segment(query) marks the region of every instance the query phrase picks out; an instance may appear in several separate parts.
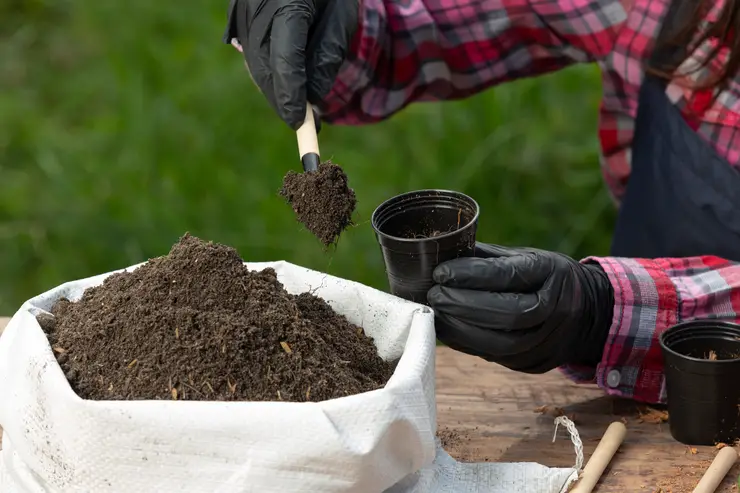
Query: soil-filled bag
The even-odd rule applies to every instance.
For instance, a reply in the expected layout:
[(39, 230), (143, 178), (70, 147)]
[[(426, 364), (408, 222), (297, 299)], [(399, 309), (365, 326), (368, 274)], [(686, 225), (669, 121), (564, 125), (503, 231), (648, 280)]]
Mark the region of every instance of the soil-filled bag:
[(400, 360), (392, 377), (383, 389), (316, 403), (173, 401), (94, 401), (81, 399), (70, 387), (35, 316), (50, 310), (55, 301), (64, 297), (76, 302), (86, 288), (101, 284), (110, 273), (64, 284), (23, 303), (0, 338), (0, 425), (4, 430), (0, 460), (0, 493), (162, 492), (215, 493), (250, 492), (298, 492), (427, 493), (508, 492), (557, 493), (565, 490), (576, 470), (549, 468), (536, 464), (463, 464), (455, 461), (441, 449), (435, 438), (436, 425), (434, 364), (435, 346), (434, 322), (432, 310), (364, 286), (286, 263), (247, 263), (250, 269), (274, 268), (287, 291), (295, 294), (311, 290), (374, 339), (381, 358)]

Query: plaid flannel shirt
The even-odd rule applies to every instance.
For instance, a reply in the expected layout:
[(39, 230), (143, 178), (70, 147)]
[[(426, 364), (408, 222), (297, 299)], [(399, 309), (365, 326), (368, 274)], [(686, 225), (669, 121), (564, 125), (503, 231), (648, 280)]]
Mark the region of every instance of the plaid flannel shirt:
[[(361, 0), (361, 20), (350, 53), (322, 107), (322, 119), (335, 124), (357, 125), (385, 120), (412, 102), (461, 99), (506, 81), (548, 73), (578, 63), (598, 63), (604, 79), (599, 129), (603, 176), (617, 203), (623, 194), (630, 174), (630, 152), (645, 62), (651, 54), (670, 0)], [(665, 394), (658, 335), (675, 322), (703, 317), (737, 320), (740, 309), (740, 266), (712, 257), (650, 261), (612, 258), (596, 259), (608, 273), (616, 293), (615, 313), (603, 360), (596, 369), (566, 369), (566, 373), (578, 381), (595, 381), (610, 393), (649, 402), (664, 402)], [(733, 166), (740, 167), (740, 77), (736, 78), (716, 99), (708, 91), (693, 91), (678, 78), (665, 90), (671, 101), (681, 110), (689, 124)], [(711, 39), (692, 53), (686, 63), (693, 63), (705, 56), (716, 41)], [(693, 77), (717, 70), (728, 56), (725, 48), (713, 63)], [(715, 21), (724, 1), (718, 0), (704, 22)]]
[(602, 360), (596, 368), (564, 368), (565, 373), (576, 381), (585, 383), (594, 381), (610, 394), (650, 403), (665, 403), (666, 396), (661, 349), (658, 340), (659, 335), (669, 327), (680, 322), (701, 319), (718, 319), (737, 322), (740, 317), (740, 264), (712, 256), (660, 260), (591, 257), (585, 261), (597, 261), (606, 272), (614, 288), (615, 298), (614, 313)]

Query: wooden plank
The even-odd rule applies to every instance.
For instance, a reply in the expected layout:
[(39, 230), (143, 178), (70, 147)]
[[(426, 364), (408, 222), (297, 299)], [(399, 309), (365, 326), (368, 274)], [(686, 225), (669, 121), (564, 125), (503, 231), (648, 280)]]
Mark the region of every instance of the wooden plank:
[[(516, 373), (494, 364), (444, 348), (439, 348), (437, 354), (437, 395), (438, 423), (445, 435), (455, 434), (447, 451), (461, 461), (501, 461), (510, 462), (533, 461), (549, 466), (573, 466), (575, 458), (574, 448), (565, 430), (559, 429), (557, 441), (553, 443), (554, 415), (541, 414), (541, 406), (559, 408), (574, 419), (584, 445), (585, 457), (587, 461), (610, 422), (618, 420), (625, 422), (628, 430), (625, 441), (602, 478), (596, 490), (600, 493), (635, 492), (690, 493), (718, 451), (715, 447), (688, 448), (670, 437), (667, 423), (655, 423), (658, 413), (643, 415), (650, 410), (631, 401), (609, 397), (595, 386), (573, 384), (557, 370), (540, 376)], [(740, 473), (740, 465), (736, 465), (716, 492), (737, 492), (734, 482)]]
[[(672, 439), (666, 423), (651, 423), (639, 418), (647, 409), (630, 401), (608, 397), (595, 386), (573, 384), (556, 371), (543, 375), (525, 375), (446, 348), (437, 348), (437, 392), (439, 425), (448, 439), (447, 451), (460, 460), (473, 461), (537, 462), (550, 466), (572, 466), (575, 458), (573, 448), (565, 430), (559, 430), (557, 441), (553, 443), (553, 416), (534, 411), (543, 406), (560, 408), (574, 419), (582, 439), (587, 460), (610, 422), (621, 419), (627, 424), (628, 432), (626, 440), (602, 478), (596, 493), (644, 492), (649, 493), (690, 493), (716, 453), (715, 447), (688, 448)], [(740, 465), (736, 465), (716, 492), (737, 492), (734, 481), (740, 473)], [(0, 335), (9, 319), (0, 317)]]

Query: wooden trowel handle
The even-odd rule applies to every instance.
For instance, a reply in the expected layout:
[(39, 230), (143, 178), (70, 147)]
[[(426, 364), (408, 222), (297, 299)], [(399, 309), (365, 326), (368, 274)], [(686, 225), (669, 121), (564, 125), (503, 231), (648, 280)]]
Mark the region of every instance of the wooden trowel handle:
[(610, 424), (585, 467), (578, 481), (573, 488), (568, 491), (571, 493), (589, 493), (593, 492), (601, 476), (622, 443), (626, 434), (626, 426), (621, 422), (617, 421)]
[(297, 130), (297, 137), (299, 152), (304, 171), (308, 172), (317, 170), (320, 162), (320, 157), (316, 127), (314, 119), (313, 109), (310, 103), (307, 103), (306, 117), (302, 125)]
[(738, 459), (738, 454), (733, 448), (728, 446), (721, 449), (693, 491), (693, 493), (714, 493), (727, 474)]

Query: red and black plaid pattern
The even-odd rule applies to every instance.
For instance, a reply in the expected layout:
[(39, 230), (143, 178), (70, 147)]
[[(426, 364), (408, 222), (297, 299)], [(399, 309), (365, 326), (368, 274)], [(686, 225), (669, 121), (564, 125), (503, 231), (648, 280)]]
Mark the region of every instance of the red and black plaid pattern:
[[(616, 201), (622, 197), (630, 172), (630, 154), (640, 86), (644, 75), (644, 64), (651, 52), (670, 0), (362, 0), (362, 18), (351, 52), (325, 102), (324, 120), (335, 124), (358, 125), (385, 120), (412, 102), (461, 99), (506, 81), (548, 73), (578, 63), (597, 62), (603, 73), (603, 94), (599, 129), (604, 177)], [(667, 90), (670, 98), (684, 113), (691, 126), (734, 166), (740, 164), (740, 81), (740, 76), (712, 105), (701, 103), (713, 99), (705, 93), (697, 94), (679, 84), (671, 84)], [(707, 19), (713, 21), (724, 3), (719, 0)], [(697, 59), (707, 53), (709, 45), (697, 49)], [(708, 70), (716, 70), (723, 60), (721, 56)]]
[[(740, 318), (740, 265), (714, 256), (652, 260), (612, 258), (594, 258), (605, 270), (615, 290), (615, 307), (612, 325), (602, 360), (596, 369), (572, 368), (563, 369), (568, 376), (579, 382), (595, 382), (609, 393), (649, 403), (665, 403), (666, 397), (662, 357), (658, 339), (662, 332), (679, 322), (701, 319), (717, 319), (737, 322)], [(609, 381), (610, 373), (619, 376)]]

